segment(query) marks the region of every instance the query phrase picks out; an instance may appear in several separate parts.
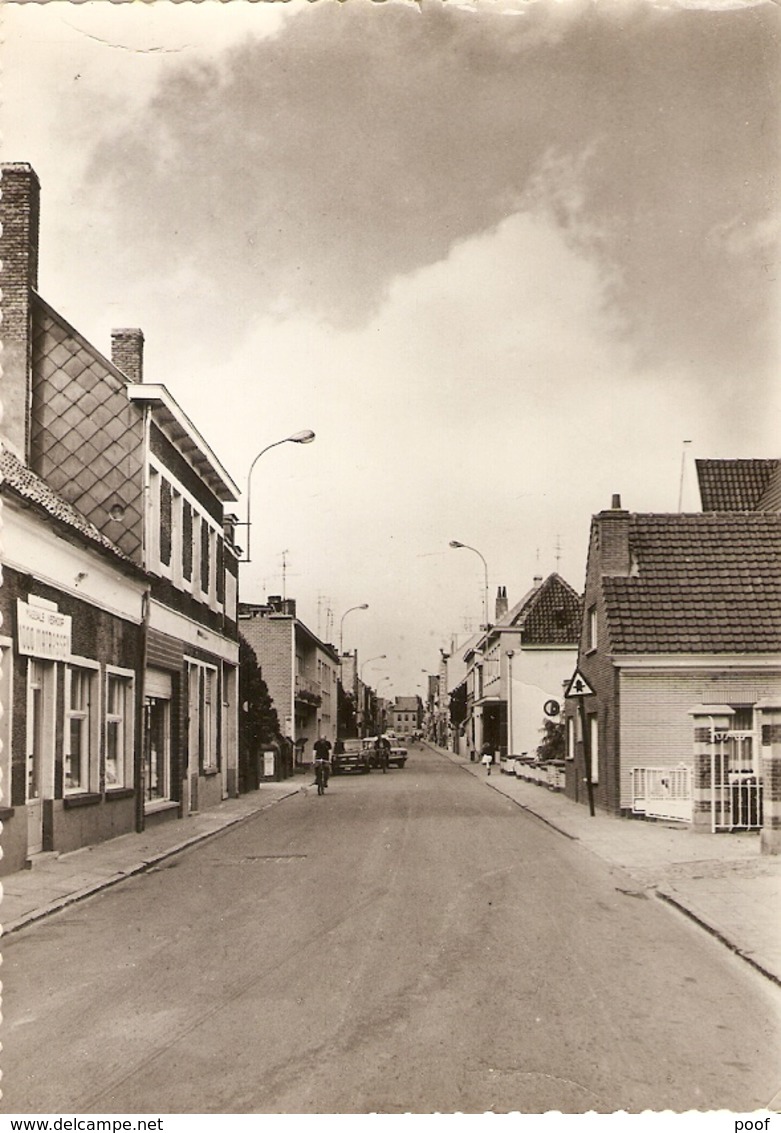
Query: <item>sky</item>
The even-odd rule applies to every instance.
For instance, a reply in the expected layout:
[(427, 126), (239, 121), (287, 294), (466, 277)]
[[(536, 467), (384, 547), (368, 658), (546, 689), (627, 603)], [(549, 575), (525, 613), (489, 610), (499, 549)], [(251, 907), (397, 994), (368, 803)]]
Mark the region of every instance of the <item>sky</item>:
[(318, 435), (311, 445), (281, 444), (258, 460), (252, 480), (252, 554), (240, 577), (243, 601), (285, 592), (314, 633), (357, 653), (366, 679), (386, 695), (422, 695), (442, 649), (481, 623), (486, 562), (491, 612), (498, 585), (506, 586), (510, 605), (554, 569), (582, 592), (590, 518), (618, 494), (629, 511), (698, 510), (695, 458), (778, 457), (781, 415), (778, 374), (779, 10), (773, 2), (638, 0), (480, 0), (470, 3), (335, 2), (69, 3), (3, 5), (2, 156), (34, 165), (42, 184), (40, 288), (43, 297), (106, 354), (112, 326), (139, 326), (145, 333), (145, 380), (166, 385), (240, 487), (259, 450), (304, 428)]

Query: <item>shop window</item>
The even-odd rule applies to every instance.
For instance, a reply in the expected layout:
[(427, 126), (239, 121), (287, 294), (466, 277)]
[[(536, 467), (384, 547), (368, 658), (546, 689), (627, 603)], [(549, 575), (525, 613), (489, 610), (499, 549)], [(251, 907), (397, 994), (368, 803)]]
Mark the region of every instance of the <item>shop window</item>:
[(131, 676), (107, 671), (106, 680), (105, 744), (105, 784), (107, 790), (132, 786), (133, 780), (133, 681)]
[(85, 793), (96, 788), (95, 755), (97, 748), (95, 741), (95, 733), (97, 722), (97, 706), (94, 699), (94, 685), (96, 674), (93, 670), (69, 665), (65, 672), (64, 771), (64, 794)]

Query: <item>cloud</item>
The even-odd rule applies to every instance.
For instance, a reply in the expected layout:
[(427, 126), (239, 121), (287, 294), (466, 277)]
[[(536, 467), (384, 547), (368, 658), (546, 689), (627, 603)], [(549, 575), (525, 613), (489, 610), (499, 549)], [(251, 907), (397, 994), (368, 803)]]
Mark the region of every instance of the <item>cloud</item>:
[(186, 270), (204, 279), (210, 313), (233, 337), (245, 335), (256, 318), (302, 311), (342, 328), (365, 326), (380, 309), (395, 281), (447, 258), (453, 248), (522, 211), (551, 217), (576, 252), (593, 260), (604, 283), (602, 300), (640, 367), (670, 366), (712, 383), (745, 372), (761, 387), (775, 359), (777, 294), (767, 270), (773, 247), (767, 242), (778, 165), (777, 14), (773, 5), (723, 12), (656, 9), (638, 2), (598, 10), (592, 5), (530, 4), (519, 19), (444, 5), (315, 5), (287, 21), (273, 37), (254, 38), (194, 66), (172, 62), (147, 106), (96, 145), (87, 187), (136, 261), (128, 270)]

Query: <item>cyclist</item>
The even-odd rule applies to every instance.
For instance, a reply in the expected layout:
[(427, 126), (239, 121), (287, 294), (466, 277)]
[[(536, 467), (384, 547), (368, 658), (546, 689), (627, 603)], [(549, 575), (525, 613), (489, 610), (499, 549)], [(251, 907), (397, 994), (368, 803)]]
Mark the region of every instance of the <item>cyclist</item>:
[(323, 794), (327, 786), (331, 768), (330, 756), (331, 748), (331, 743), (326, 737), (321, 736), (314, 745), (314, 750), (315, 758), (314, 762), (315, 768), (315, 779), (318, 789), (318, 794)]
[(380, 735), (377, 739), (375, 745), (378, 754), (377, 759), (379, 765), (385, 774), (389, 765), (390, 743), (385, 735)]

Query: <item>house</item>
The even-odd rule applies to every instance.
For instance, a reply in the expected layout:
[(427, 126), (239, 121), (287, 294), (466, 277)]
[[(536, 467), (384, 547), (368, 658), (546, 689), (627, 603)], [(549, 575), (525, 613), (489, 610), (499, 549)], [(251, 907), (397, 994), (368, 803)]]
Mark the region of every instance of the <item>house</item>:
[(781, 459), (697, 459), (696, 468), (703, 512), (726, 511), (781, 511)]
[(402, 697), (397, 696), (391, 704), (388, 719), (389, 729), (395, 732), (397, 736), (407, 738), (421, 731), (423, 719), (423, 705), (420, 696)]
[(45, 851), (65, 852), (136, 830), (139, 820), (138, 763), (135, 756), (140, 704), (139, 667), (143, 643), (142, 625), (149, 584), (145, 572), (10, 452), (0, 452), (0, 497), (3, 509), (3, 578), (0, 593), (1, 632), (0, 717), (3, 850), (0, 873), (16, 872)]
[(748, 803), (754, 814), (737, 814), (762, 775), (759, 737), (766, 722), (762, 715), (781, 694), (781, 515), (772, 512), (722, 511), (688, 514), (633, 514), (623, 509), (617, 495), (611, 507), (592, 518), (578, 668), (588, 687), (588, 695), (567, 700), (567, 795), (584, 804), (590, 795), (597, 807), (616, 814), (635, 814), (693, 822), (709, 829), (759, 825), (760, 803), (755, 792)]
[[(143, 382), (143, 334), (136, 328), (113, 331), (110, 358), (104, 356), (37, 293), (39, 186), (34, 170), (24, 163), (2, 166), (3, 403), (3, 446), (34, 476), (145, 575), (146, 587), (141, 624), (142, 640), (135, 663), (139, 708), (134, 744), (137, 827), (193, 813), (237, 792), (238, 554), (224, 507), (237, 498), (238, 490), (212, 450), (164, 385)], [(59, 783), (60, 724), (47, 732), (44, 760), (56, 773), (43, 776), (43, 803), (52, 802)], [(90, 702), (99, 766), (105, 765), (111, 713), (102, 696)], [(99, 665), (113, 664), (113, 648), (95, 659)], [(26, 551), (20, 546), (18, 564), (23, 573)], [(14, 750), (11, 762), (24, 760), (24, 753)], [(68, 658), (57, 658), (55, 666), (68, 665)], [(92, 781), (81, 793), (94, 795)]]
[(340, 665), (339, 653), (332, 645), (324, 643), (297, 617), (295, 600), (271, 595), (265, 604), (240, 603), (239, 618), (241, 633), (253, 648), (278, 715), (281, 730), (295, 744), (297, 768), (303, 767), (317, 737), (324, 736), (333, 743), (337, 735), (337, 687)]
[(509, 610), (505, 588), (500, 586), (496, 601), (496, 620), (466, 651), (467, 712), (473, 750), (478, 750), (486, 743), (503, 758), (528, 755), (533, 757), (540, 742), (547, 701), (561, 703), (563, 684), (571, 675), (576, 659), (582, 607), (579, 595), (556, 571), (544, 579), (535, 576), (531, 589)]

